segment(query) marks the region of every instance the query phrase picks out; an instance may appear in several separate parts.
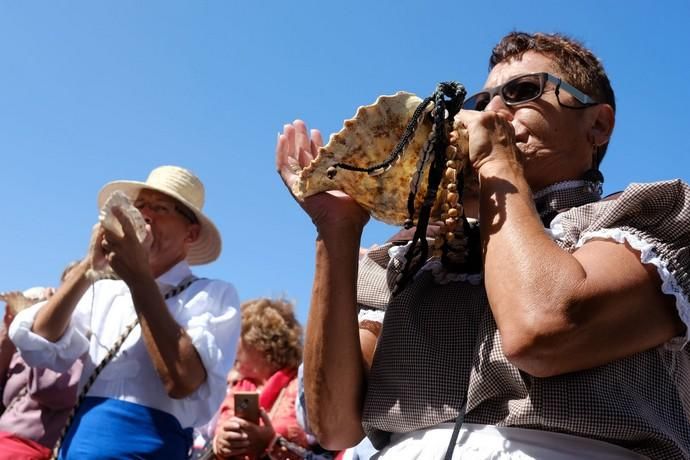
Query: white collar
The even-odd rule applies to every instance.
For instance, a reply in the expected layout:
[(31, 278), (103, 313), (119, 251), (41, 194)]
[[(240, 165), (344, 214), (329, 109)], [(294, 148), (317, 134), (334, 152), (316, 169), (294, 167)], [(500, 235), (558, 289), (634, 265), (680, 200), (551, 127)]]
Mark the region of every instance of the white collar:
[(159, 276), (156, 280), (157, 283), (161, 288), (169, 286), (176, 286), (180, 284), (185, 278), (189, 277), (192, 273), (189, 265), (186, 260), (182, 260), (165, 273)]
[(584, 180), (569, 180), (556, 183), (546, 187), (534, 193), (533, 194), (533, 199), (536, 200), (546, 196), (551, 193), (560, 191), (569, 190), (585, 186), (588, 182)]

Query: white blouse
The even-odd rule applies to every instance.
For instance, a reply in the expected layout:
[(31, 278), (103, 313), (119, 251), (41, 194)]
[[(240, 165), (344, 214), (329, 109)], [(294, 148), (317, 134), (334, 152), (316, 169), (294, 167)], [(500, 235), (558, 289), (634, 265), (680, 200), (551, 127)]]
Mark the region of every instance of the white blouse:
[[(173, 399), (168, 396), (148, 354), (138, 325), (131, 333), (117, 354), (98, 377), (87, 396), (112, 398), (139, 404), (167, 412), (176, 417), (183, 428), (198, 426), (208, 422), (220, 405), (226, 393), (226, 375), (233, 364), (240, 331), (241, 317), (238, 294), (231, 284), (218, 280), (199, 279), (178, 295), (165, 301), (170, 312), (191, 338), (207, 372), (207, 379), (193, 394), (181, 399)], [(30, 331), (37, 313), (45, 302), (34, 305), (18, 314), (11, 325), (9, 335), (27, 363), (35, 367), (44, 367), (59, 371), (66, 371), (76, 359), (84, 358), (84, 368), (80, 384), (80, 390), (122, 332), (137, 317), (127, 285), (120, 280), (102, 280), (95, 282), (78, 302), (67, 330), (57, 342), (51, 342)], [(192, 274), (187, 262), (182, 261), (156, 280), (163, 294), (168, 292)]]

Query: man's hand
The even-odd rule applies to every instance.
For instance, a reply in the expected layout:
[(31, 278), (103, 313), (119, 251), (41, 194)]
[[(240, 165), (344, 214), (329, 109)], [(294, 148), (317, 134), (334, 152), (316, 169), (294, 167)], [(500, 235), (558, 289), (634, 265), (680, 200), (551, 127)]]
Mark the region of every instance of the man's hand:
[(87, 254), (86, 259), (90, 268), (95, 271), (101, 271), (106, 269), (108, 265), (107, 256), (101, 244), (103, 239), (104, 229), (100, 223), (96, 223), (92, 228), (91, 237)]
[[(321, 133), (313, 128), (310, 135), (304, 122), (299, 119), (290, 124), (285, 124), (283, 133), (278, 136), (276, 148), (276, 169), (289, 190), (298, 180), (300, 171), (305, 167), (317, 156), (318, 150), (323, 144)], [(298, 202), (312, 220), (318, 229), (334, 226), (344, 226), (362, 229), (369, 219), (369, 214), (348, 195), (340, 191), (329, 191), (312, 196)]]
[(515, 131), (509, 120), (499, 113), (490, 111), (482, 112), (462, 110), (455, 116), (454, 125), (456, 129), (466, 129), (469, 137), (469, 160), (474, 170), (481, 175), (481, 170), (496, 162), (509, 163), (516, 165), (521, 165), (523, 160), (522, 154), (516, 145)]
[(114, 232), (102, 227), (100, 243), (100, 247), (105, 259), (118, 276), (129, 285), (133, 281), (148, 276), (152, 276), (149, 264), (149, 251), (151, 246), (152, 238), (150, 228), (147, 224), (147, 236), (143, 243), (139, 242), (133, 224), (120, 207), (115, 206), (111, 211), (122, 227), (124, 234), (121, 236)]

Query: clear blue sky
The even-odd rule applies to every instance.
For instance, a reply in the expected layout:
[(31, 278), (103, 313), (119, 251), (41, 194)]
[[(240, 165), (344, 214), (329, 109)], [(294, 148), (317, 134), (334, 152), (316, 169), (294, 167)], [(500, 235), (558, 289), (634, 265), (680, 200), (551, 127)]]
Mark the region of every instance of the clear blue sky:
[[(101, 186), (114, 179), (144, 180), (150, 169), (163, 164), (178, 164), (194, 170), (207, 185), (207, 213), (215, 220), (225, 241), (221, 259), (199, 270), (202, 276), (223, 278), (236, 284), (242, 300), (258, 296), (285, 296), (296, 301), (300, 318), (305, 321), (313, 272), (314, 230), (275, 174), (273, 157), (276, 135), (284, 123), (300, 117), (327, 135), (338, 130), (359, 105), (371, 103), (378, 95), (405, 90), (428, 96), (439, 80), (459, 80), (472, 92), (482, 87), (487, 71), (487, 55), (499, 37), (512, 30), (563, 32), (583, 41), (603, 59), (618, 97), (617, 126), (603, 167), (606, 193), (622, 189), (627, 183), (680, 177), (690, 181), (690, 66), (690, 1), (589, 0), (573, 1), (319, 1), (17, 1), (1, 0), (0, 5), (0, 154), (2, 159), (3, 223), (0, 232), (0, 290), (24, 289), (36, 285), (56, 285), (64, 264), (85, 254), (91, 226), (97, 220), (96, 195)], [(364, 246), (386, 239), (394, 229), (374, 222), (365, 231)]]

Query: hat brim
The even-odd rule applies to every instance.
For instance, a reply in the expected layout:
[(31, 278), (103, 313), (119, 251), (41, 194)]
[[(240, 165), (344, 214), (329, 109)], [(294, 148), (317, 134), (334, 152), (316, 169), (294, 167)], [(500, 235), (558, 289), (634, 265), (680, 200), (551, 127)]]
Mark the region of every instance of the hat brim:
[(100, 210), (108, 198), (114, 191), (118, 190), (123, 192), (133, 201), (142, 189), (147, 189), (157, 191), (173, 198), (181, 203), (191, 210), (197, 218), (200, 224), (200, 230), (198, 238), (190, 245), (186, 260), (191, 265), (201, 265), (209, 263), (217, 259), (221, 252), (222, 246), (222, 242), (220, 234), (214, 223), (199, 209), (177, 193), (167, 189), (142, 182), (136, 181), (114, 181), (107, 184), (99, 191), (98, 198), (98, 206)]

